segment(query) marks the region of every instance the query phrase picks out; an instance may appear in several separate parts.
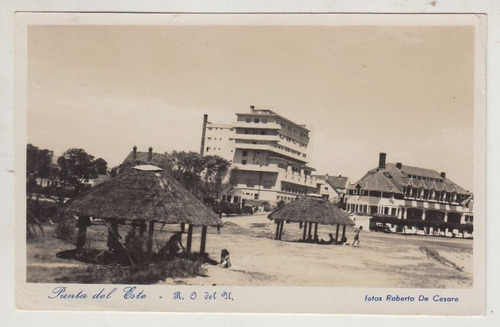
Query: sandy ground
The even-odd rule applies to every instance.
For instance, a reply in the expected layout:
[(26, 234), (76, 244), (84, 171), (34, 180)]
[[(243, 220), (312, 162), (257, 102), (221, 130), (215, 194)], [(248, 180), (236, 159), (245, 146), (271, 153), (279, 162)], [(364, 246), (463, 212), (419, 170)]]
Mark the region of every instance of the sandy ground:
[[(215, 285), (260, 286), (304, 286), (418, 288), (472, 288), (472, 240), (444, 238), (440, 237), (388, 234), (363, 230), (360, 236), (360, 248), (347, 245), (323, 245), (303, 243), (294, 241), (302, 238), (302, 231), (296, 223), (285, 224), (283, 241), (274, 240), (275, 224), (267, 219), (265, 214), (257, 214), (252, 216), (222, 218), (225, 223), (219, 234), (216, 228), (209, 228), (206, 249), (212, 259), (219, 260), (221, 250), (225, 248), (230, 252), (232, 267), (227, 269), (205, 264), (205, 275), (186, 279), (168, 279), (158, 284)], [(79, 272), (85, 264), (72, 260), (61, 259), (54, 256), (57, 252), (71, 247), (54, 238), (49, 231), (39, 242), (28, 242), (27, 251), (27, 282), (55, 282), (56, 275), (61, 281), (70, 271)], [(157, 225), (155, 248), (160, 248), (179, 226), (167, 226), (160, 232)], [(97, 248), (106, 248), (106, 234), (104, 229), (92, 228), (88, 234), (94, 233), (92, 239), (99, 240), (93, 245)], [(319, 225), (318, 232), (320, 238), (328, 239), (328, 233), (335, 233), (335, 227)], [(195, 252), (199, 251), (201, 228), (195, 228), (192, 246)], [(354, 228), (348, 227), (346, 231), (348, 242), (352, 242)]]
[[(228, 269), (206, 265), (206, 276), (187, 279), (167, 279), (164, 284), (212, 285), (279, 286), (308, 286), (430, 288), (472, 288), (472, 240), (378, 233), (363, 230), (360, 236), (361, 247), (322, 245), (294, 242), (303, 236), (298, 224), (286, 224), (282, 241), (274, 240), (275, 224), (262, 215), (255, 216), (223, 218), (225, 225), (218, 235), (215, 230), (208, 231), (207, 250), (212, 258), (219, 258), (221, 249), (226, 248), (230, 251), (232, 267)], [(320, 238), (328, 239), (328, 233), (335, 233), (335, 227), (319, 225), (318, 232)], [(346, 231), (348, 242), (352, 242), (354, 228), (348, 227)], [(194, 237), (194, 245), (199, 244), (199, 237)]]

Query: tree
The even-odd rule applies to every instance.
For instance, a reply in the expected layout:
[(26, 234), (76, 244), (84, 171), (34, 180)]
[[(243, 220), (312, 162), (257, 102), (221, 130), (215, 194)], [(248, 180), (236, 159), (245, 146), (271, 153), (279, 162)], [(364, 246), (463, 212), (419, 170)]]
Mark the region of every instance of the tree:
[(194, 195), (201, 199), (213, 197), (218, 197), (223, 185), (223, 181), (227, 175), (230, 166), (230, 162), (218, 156), (203, 156), (196, 152), (173, 151), (171, 154), (166, 153), (162, 168), (168, 170), (172, 175), (175, 178)]
[(38, 180), (51, 180), (56, 178), (56, 171), (51, 165), (53, 157), (53, 151), (45, 149), (41, 149), (28, 143), (27, 148), (26, 166), (27, 188), (27, 193), (40, 192)]
[(218, 198), (223, 187), (223, 182), (227, 175), (230, 167), (230, 162), (220, 157), (216, 156), (206, 156), (202, 158), (205, 160), (204, 164), (205, 168), (203, 172), (204, 182), (204, 189), (205, 197), (213, 197)]
[(108, 170), (107, 163), (104, 159), (100, 158), (97, 159), (92, 162), (99, 175), (103, 175), (107, 174)]
[(79, 193), (83, 187), (83, 185), (91, 179), (97, 178), (100, 171), (105, 173), (107, 170), (107, 165), (106, 161), (100, 158), (94, 160), (94, 157), (85, 152), (85, 150), (76, 148), (71, 148), (64, 152), (57, 162), (60, 167), (59, 178), (62, 184), (67, 187), (74, 187), (75, 191), (75, 195)]
[(218, 156), (203, 156), (196, 152), (175, 151), (159, 156), (155, 156), (151, 162), (142, 162), (138, 160), (133, 160), (122, 163), (120, 166), (112, 168), (110, 174), (113, 177), (120, 174), (120, 170), (142, 164), (151, 164), (163, 169), (183, 185), (187, 190), (200, 199), (204, 199), (208, 197), (218, 197), (223, 187), (223, 182), (227, 175), (230, 166), (230, 162)]

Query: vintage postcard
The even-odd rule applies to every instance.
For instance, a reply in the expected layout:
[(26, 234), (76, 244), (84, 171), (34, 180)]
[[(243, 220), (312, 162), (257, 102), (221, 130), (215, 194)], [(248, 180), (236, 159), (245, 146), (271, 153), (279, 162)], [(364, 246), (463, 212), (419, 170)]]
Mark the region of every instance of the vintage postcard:
[(140, 14), (20, 13), (16, 14), (16, 69), (15, 120), (16, 134), (17, 184), (16, 308), (35, 310), (366, 314), (483, 316), (486, 306), (485, 118), (486, 16), (471, 14), (428, 15), (346, 14)]

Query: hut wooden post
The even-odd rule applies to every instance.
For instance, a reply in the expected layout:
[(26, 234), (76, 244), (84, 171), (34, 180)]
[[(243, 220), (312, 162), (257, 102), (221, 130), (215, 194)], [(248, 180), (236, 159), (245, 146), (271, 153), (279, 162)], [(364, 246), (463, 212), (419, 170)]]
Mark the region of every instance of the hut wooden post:
[(345, 238), (346, 225), (344, 223), (342, 233), (342, 239), (346, 239)]
[(279, 221), (275, 221), (276, 225), (276, 232), (275, 239), (278, 240), (279, 238), (280, 223)]
[(318, 235), (317, 233), (318, 229), (318, 223), (315, 223), (314, 235), (315, 239)]
[(188, 229), (187, 241), (186, 250), (188, 254), (191, 252), (192, 240), (193, 229), (193, 225), (191, 224), (189, 224)]
[(207, 231), (207, 225), (203, 225), (202, 228), (201, 242), (200, 249), (200, 254), (204, 254), (205, 252), (206, 243)]
[(280, 241), (282, 238), (283, 230), (284, 226), (284, 222), (285, 223), (283, 219), (280, 224), (279, 239)]
[(116, 220), (112, 220), (111, 222), (111, 226), (108, 226), (108, 237), (107, 241), (108, 249), (113, 252), (121, 249), (120, 237), (118, 228), (118, 224)]
[(303, 233), (303, 239), (305, 242), (306, 238), (307, 228), (308, 224), (306, 223), (304, 223), (303, 228), (304, 228)]
[(312, 232), (312, 222), (310, 222), (309, 225), (308, 236), (311, 236), (312, 238), (311, 230)]
[(141, 220), (140, 223), (139, 229), (139, 233), (140, 237), (143, 237), (144, 233), (146, 229), (146, 224), (145, 222)]
[(77, 251), (77, 252), (81, 250), (85, 244), (86, 238), (86, 234), (87, 226), (85, 225), (81, 226), (80, 226), (78, 230), (77, 241), (76, 245)]
[(155, 224), (154, 220), (151, 220), (149, 223), (148, 237), (147, 242), (147, 251), (148, 255), (150, 255), (152, 254), (153, 244), (154, 228), (154, 224)]
[(339, 224), (337, 224), (336, 231), (335, 242), (338, 243), (339, 243), (338, 239), (339, 231)]
[(81, 250), (85, 244), (86, 240), (86, 234), (87, 228), (90, 224), (90, 218), (88, 217), (79, 217), (77, 223), (78, 230), (76, 248), (77, 248), (77, 252)]

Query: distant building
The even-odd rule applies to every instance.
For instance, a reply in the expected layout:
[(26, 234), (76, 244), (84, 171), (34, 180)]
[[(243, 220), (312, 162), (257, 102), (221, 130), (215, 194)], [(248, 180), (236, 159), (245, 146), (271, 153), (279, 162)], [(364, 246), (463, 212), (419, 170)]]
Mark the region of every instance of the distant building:
[(345, 205), (345, 201), (349, 186), (349, 178), (341, 175), (335, 176), (331, 176), (327, 174), (325, 175), (315, 175), (313, 176), (325, 182), (320, 185), (319, 194), (324, 198), (329, 200), (330, 202), (340, 204), (342, 208), (344, 203)]
[(466, 190), (449, 179), (444, 172), (439, 173), (435, 170), (404, 165), (403, 163), (386, 163), (386, 153), (380, 153), (378, 167), (369, 171), (358, 181), (351, 186), (348, 192), (346, 203), (347, 212), (384, 217), (398, 218), (390, 220), (394, 228), (399, 231), (407, 225), (403, 220), (414, 221), (426, 221), (421, 224), (428, 232), (435, 223), (473, 224), (473, 193)]
[(149, 163), (153, 162), (155, 163), (163, 161), (166, 157), (164, 154), (153, 152), (153, 148), (151, 146), (148, 150), (148, 152), (142, 151), (137, 151), (137, 147), (135, 146), (134, 145), (133, 149), (127, 156), (124, 160), (123, 163), (145, 162)]
[(232, 169), (230, 181), (232, 187), (241, 190), (241, 196), (245, 199), (265, 201), (274, 204), (282, 200), (288, 202), (294, 200), (299, 194), (318, 193), (320, 185), (325, 182), (311, 175), (315, 169), (308, 165), (309, 130), (303, 125), (295, 123), (271, 110), (257, 109), (252, 105), (250, 112), (236, 114), (237, 118), (236, 122), (228, 124), (216, 124), (208, 121), (208, 115), (204, 117), (201, 146), (201, 153), (205, 155), (219, 155), (232, 163)]

